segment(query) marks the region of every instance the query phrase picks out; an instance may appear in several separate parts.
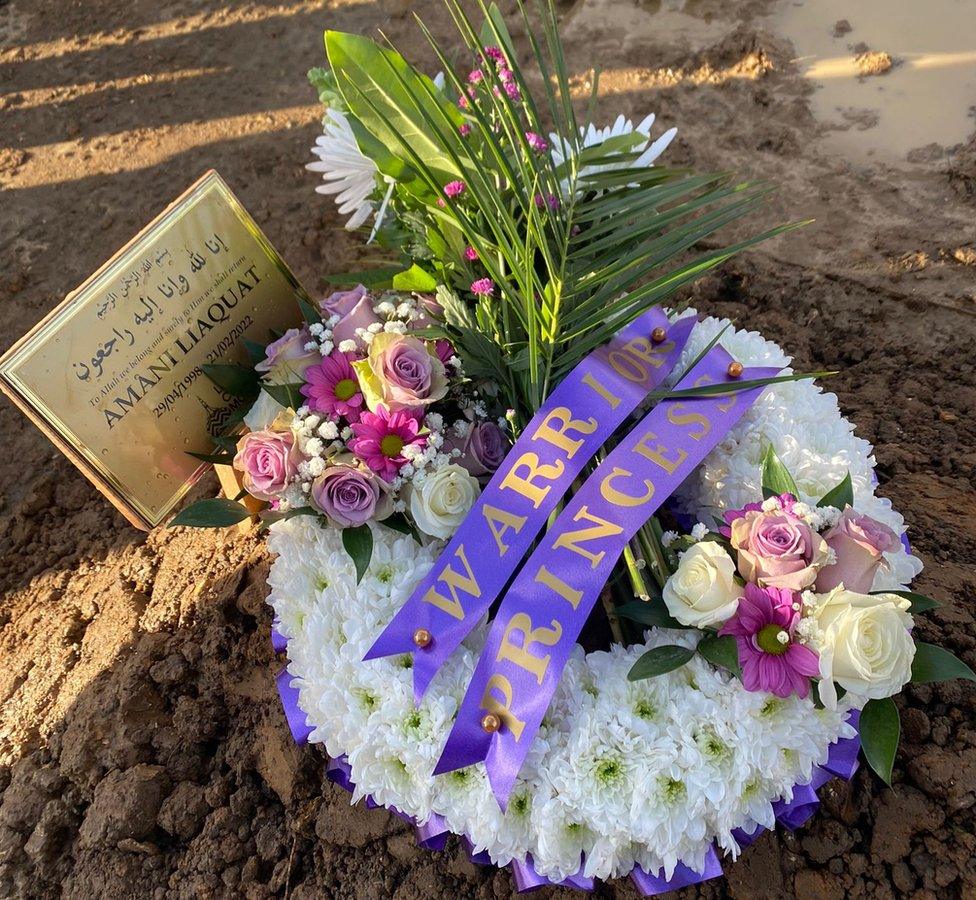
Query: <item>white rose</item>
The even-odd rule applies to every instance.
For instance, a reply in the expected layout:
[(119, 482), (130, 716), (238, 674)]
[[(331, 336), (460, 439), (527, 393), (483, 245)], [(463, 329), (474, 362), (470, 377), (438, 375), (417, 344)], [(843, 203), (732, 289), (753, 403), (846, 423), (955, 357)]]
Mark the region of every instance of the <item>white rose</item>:
[(848, 591), (840, 585), (828, 594), (819, 598), (820, 602), (814, 612), (821, 630), (818, 640), (821, 682), (820, 695), (825, 706), (835, 709), (837, 701), (835, 683), (862, 699), (878, 699), (895, 695), (910, 679), (915, 647), (910, 631), (914, 623), (908, 611), (910, 601), (893, 594), (866, 595)]
[(430, 536), (445, 539), (451, 537), (464, 519), (476, 500), (480, 492), (479, 482), (458, 464), (449, 464), (442, 467), (426, 477), (421, 485), (412, 487), (410, 493), (410, 513), (419, 529)]
[(735, 563), (719, 543), (714, 541), (703, 541), (694, 545), (682, 555), (677, 571), (669, 578), (663, 589), (663, 598), (671, 616), (684, 625), (698, 627), (717, 624), (728, 620), (736, 611), (743, 588), (734, 581)]
[(261, 431), (268, 428), (279, 414), (284, 411), (284, 407), (266, 392), (262, 390), (249, 412), (244, 416), (243, 421), (250, 431)]

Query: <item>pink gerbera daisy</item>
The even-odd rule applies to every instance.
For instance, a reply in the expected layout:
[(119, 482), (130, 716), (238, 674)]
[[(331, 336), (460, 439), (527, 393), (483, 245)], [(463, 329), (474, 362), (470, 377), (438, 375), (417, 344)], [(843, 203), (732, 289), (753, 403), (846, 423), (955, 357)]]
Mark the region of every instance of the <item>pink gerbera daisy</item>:
[(364, 399), (356, 374), (351, 364), (354, 355), (337, 351), (322, 359), (321, 363), (309, 367), (305, 373), (306, 383), (301, 386), (300, 392), (308, 401), (309, 408), (315, 412), (335, 416), (344, 416), (351, 421), (357, 420), (363, 407)]
[(744, 688), (750, 691), (767, 691), (779, 697), (786, 698), (793, 694), (803, 698), (808, 696), (810, 688), (810, 677), (820, 674), (818, 655), (808, 647), (795, 641), (795, 630), (800, 613), (793, 609), (795, 595), (790, 590), (772, 587), (762, 588), (747, 582), (744, 595), (740, 600), (735, 616), (724, 625), (719, 633), (723, 635), (732, 635), (736, 638)]
[(351, 425), (354, 436), (349, 442), (349, 448), (386, 482), (392, 481), (403, 466), (409, 461), (403, 452), (408, 445), (423, 449), (426, 444), (426, 437), (419, 434), (421, 426), (419, 420), (408, 410), (403, 409), (392, 412), (382, 405), (374, 412), (363, 412), (358, 422)]

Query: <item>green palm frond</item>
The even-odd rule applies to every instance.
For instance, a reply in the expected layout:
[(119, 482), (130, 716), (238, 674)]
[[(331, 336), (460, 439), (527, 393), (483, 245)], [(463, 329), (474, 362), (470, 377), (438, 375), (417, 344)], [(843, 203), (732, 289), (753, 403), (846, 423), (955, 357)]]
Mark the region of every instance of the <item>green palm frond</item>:
[[(524, 3), (518, 2), (530, 50), (529, 64), (541, 77), (545, 95), (542, 107), (537, 106), (517, 57), (516, 46), (497, 7), (478, 3), (483, 20), (477, 28), (457, 0), (445, 0), (479, 78), (475, 97), (468, 97), (470, 86), (431, 33), (420, 25), (447, 76), (444, 92), (407, 64), (393, 46), (382, 47), (360, 36), (326, 32), (326, 46), (337, 90), (364, 137), (357, 139), (385, 175), (397, 181), (392, 207), (400, 225), (418, 236), (411, 244), (431, 250), (413, 258), (453, 291), (454, 304), (445, 326), (470, 370), (497, 379), (517, 414), (530, 414), (574, 364), (638, 316), (744, 248), (798, 225), (777, 226), (731, 245), (694, 255), (696, 247), (727, 225), (759, 208), (770, 189), (763, 184), (737, 181), (730, 172), (699, 175), (662, 167), (633, 168), (636, 136), (624, 135), (584, 149), (552, 0), (538, 0), (539, 37)], [(565, 159), (560, 165), (529, 138), (556, 130)], [(473, 279), (487, 277), (495, 284), (492, 295), (476, 297), (470, 292)], [(443, 189), (451, 180), (464, 183), (462, 196), (446, 200)], [(597, 91), (595, 75), (585, 121), (590, 122)], [(502, 68), (495, 65), (493, 46), (506, 55)], [(477, 262), (466, 259), (465, 248), (473, 248)]]

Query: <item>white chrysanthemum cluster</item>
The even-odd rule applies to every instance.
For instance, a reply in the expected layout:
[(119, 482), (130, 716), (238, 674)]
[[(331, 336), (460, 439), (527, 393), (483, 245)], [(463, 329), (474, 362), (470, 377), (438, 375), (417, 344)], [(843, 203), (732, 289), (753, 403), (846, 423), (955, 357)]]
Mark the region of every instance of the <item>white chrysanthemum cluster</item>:
[(362, 662), (364, 654), (438, 556), (440, 544), (422, 547), (408, 538), (377, 525), (372, 561), (359, 587), (338, 532), (301, 517), (274, 524), (268, 546), (278, 556), (268, 580), (280, 630), (288, 639), (289, 667), (313, 731), (309, 740), (323, 743), (331, 756), (347, 755), (358, 800), (366, 795), (426, 822), (433, 812), (442, 815), (453, 832), (466, 835), (500, 866), (531, 853), (537, 871), (557, 881), (577, 872), (583, 853), (586, 875), (603, 878), (625, 875), (635, 865), (670, 876), (679, 861), (698, 869), (712, 840), (734, 855), (739, 851), (731, 830), (774, 825), (772, 801), (791, 797), (794, 784), (807, 782), (835, 739), (854, 734), (844, 720), (847, 710), (816, 710), (810, 700), (784, 700), (745, 691), (740, 683), (697, 659), (671, 674), (633, 684), (625, 677), (637, 658), (653, 645), (689, 642), (687, 632), (649, 632), (646, 644), (585, 655), (579, 647), (570, 661), (504, 815), (496, 804), (482, 764), (434, 778), (432, 773), (473, 670), (486, 628), (479, 626), (438, 675), (420, 706), (414, 706), (409, 656)]
[[(694, 475), (686, 481), (676, 496), (680, 509), (697, 519), (720, 515), (724, 510), (739, 508), (761, 497), (761, 460), (766, 447), (770, 444), (793, 476), (803, 499), (812, 506), (850, 472), (857, 510), (889, 526), (899, 536), (906, 531), (905, 521), (886, 498), (877, 496), (872, 444), (854, 434), (854, 425), (841, 415), (836, 397), (809, 379), (771, 385), (703, 462)], [(718, 342), (736, 359), (747, 366), (782, 366), (788, 374), (791, 361), (776, 344), (756, 332), (731, 328), (729, 320), (707, 317), (696, 325), (675, 370), (680, 373), (722, 329), (726, 329)], [(889, 565), (878, 572), (874, 586), (876, 590), (904, 589), (923, 568), (919, 559), (901, 548), (885, 555)], [(695, 310), (686, 310), (681, 316), (694, 315)]]

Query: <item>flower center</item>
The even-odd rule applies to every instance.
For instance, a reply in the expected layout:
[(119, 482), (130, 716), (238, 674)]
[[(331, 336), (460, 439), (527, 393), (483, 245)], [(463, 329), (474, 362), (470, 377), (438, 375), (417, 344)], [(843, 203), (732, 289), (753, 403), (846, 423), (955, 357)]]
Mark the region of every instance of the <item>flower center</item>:
[(381, 439), (380, 448), (382, 454), (387, 457), (395, 457), (400, 454), (404, 446), (404, 441), (399, 435), (393, 434), (388, 434)]
[[(759, 631), (756, 636), (756, 644), (759, 649), (768, 654), (775, 655), (780, 655), (786, 652), (789, 646), (788, 633), (780, 626), (776, 624), (768, 624)], [(780, 635), (786, 635), (785, 643)]]
[(336, 398), (341, 401), (347, 401), (357, 392), (358, 386), (355, 380), (347, 378), (339, 381), (335, 384), (334, 394)]

